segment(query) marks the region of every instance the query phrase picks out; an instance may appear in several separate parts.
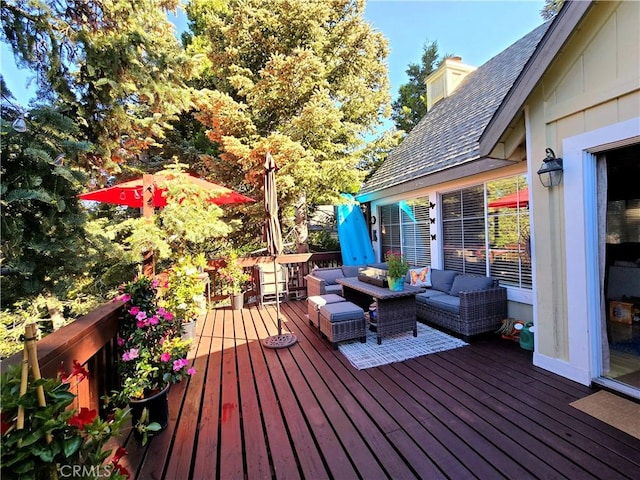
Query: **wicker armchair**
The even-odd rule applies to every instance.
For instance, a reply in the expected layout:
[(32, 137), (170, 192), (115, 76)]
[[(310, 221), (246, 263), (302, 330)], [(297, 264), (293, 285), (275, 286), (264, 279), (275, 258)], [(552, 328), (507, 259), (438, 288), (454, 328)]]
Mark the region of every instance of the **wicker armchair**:
[(417, 301), (416, 306), (418, 319), (438, 326), (459, 334), (465, 339), (478, 334), (495, 331), (501, 326), (501, 322), (507, 317), (507, 293), (506, 288), (498, 286), (498, 281), (494, 279), (494, 287), (472, 291), (460, 291), (459, 296), (460, 303), (458, 313), (434, 306), (433, 304)]
[(313, 270), (312, 272), (305, 277), (307, 284), (307, 293), (308, 297), (321, 295), (332, 294), (342, 295), (342, 286), (336, 283), (336, 278), (344, 278), (343, 270), (339, 267), (334, 267), (332, 268), (321, 268)]

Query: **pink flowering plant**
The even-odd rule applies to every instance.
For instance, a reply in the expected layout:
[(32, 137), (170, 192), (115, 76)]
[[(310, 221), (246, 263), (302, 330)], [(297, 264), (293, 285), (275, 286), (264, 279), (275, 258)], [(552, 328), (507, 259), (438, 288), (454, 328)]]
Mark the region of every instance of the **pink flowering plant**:
[(388, 264), (388, 271), (387, 276), (393, 278), (403, 278), (407, 273), (409, 269), (409, 265), (404, 256), (399, 252), (390, 250), (385, 253), (385, 258)]
[(186, 357), (191, 341), (182, 339), (180, 335), (181, 324), (169, 310), (158, 306), (157, 293), (158, 281), (142, 276), (125, 285), (120, 290), (121, 294), (116, 298), (126, 303), (117, 340), (119, 351), (118, 369), (122, 383), (122, 388), (115, 396), (118, 402), (125, 403), (132, 399), (144, 398), (161, 390), (166, 386), (177, 382), (195, 373), (194, 369), (189, 367), (189, 362)]

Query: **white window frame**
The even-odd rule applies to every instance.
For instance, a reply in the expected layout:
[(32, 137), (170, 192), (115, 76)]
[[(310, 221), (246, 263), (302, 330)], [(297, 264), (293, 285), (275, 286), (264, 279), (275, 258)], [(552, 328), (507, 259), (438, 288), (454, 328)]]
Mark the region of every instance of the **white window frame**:
[(538, 354), (534, 356), (535, 364), (586, 385), (590, 384), (592, 379), (602, 375), (600, 296), (598, 263), (592, 260), (598, 256), (598, 229), (596, 211), (597, 194), (595, 181), (596, 175), (596, 153), (640, 142), (640, 116), (632, 119), (563, 139), (564, 175), (564, 205), (565, 231), (570, 233), (565, 236), (567, 307), (569, 339), (569, 360), (552, 359)]

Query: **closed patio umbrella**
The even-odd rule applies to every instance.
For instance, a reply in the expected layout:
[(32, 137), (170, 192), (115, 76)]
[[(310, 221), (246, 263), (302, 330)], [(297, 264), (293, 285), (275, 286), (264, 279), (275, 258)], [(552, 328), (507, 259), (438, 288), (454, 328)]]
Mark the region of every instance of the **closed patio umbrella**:
[(278, 334), (265, 339), (264, 345), (269, 348), (282, 348), (291, 346), (297, 342), (297, 338), (294, 334), (290, 333), (283, 334), (280, 310), (280, 301), (278, 289), (278, 285), (280, 279), (277, 268), (277, 257), (282, 254), (283, 248), (283, 242), (280, 224), (278, 217), (278, 207), (275, 172), (277, 167), (271, 154), (267, 151), (264, 165), (265, 169), (264, 188), (265, 213), (266, 217), (265, 222), (265, 228), (267, 244), (267, 251), (273, 258), (277, 318)]

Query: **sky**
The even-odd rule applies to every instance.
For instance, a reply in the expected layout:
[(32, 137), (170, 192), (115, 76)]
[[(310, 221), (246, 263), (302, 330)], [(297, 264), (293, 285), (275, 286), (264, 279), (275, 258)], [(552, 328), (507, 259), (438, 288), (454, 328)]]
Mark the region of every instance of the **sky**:
[[(405, 71), (410, 63), (419, 63), (425, 43), (437, 42), (439, 53), (460, 56), (463, 63), (478, 67), (544, 22), (540, 14), (545, 0), (503, 0), (489, 1), (471, 0), (467, 1), (449, 0), (442, 1), (420, 0), (367, 0), (364, 18), (377, 30), (383, 33), (390, 45), (388, 64), (392, 98), (396, 99), (399, 86), (409, 81)], [(29, 83), (29, 78), (34, 77), (30, 72), (17, 69), (10, 49), (3, 42), (0, 52), (0, 64), (3, 77), (19, 105), (26, 106), (35, 93), (33, 82)], [(180, 14), (175, 22), (179, 31), (186, 26), (184, 15)]]

